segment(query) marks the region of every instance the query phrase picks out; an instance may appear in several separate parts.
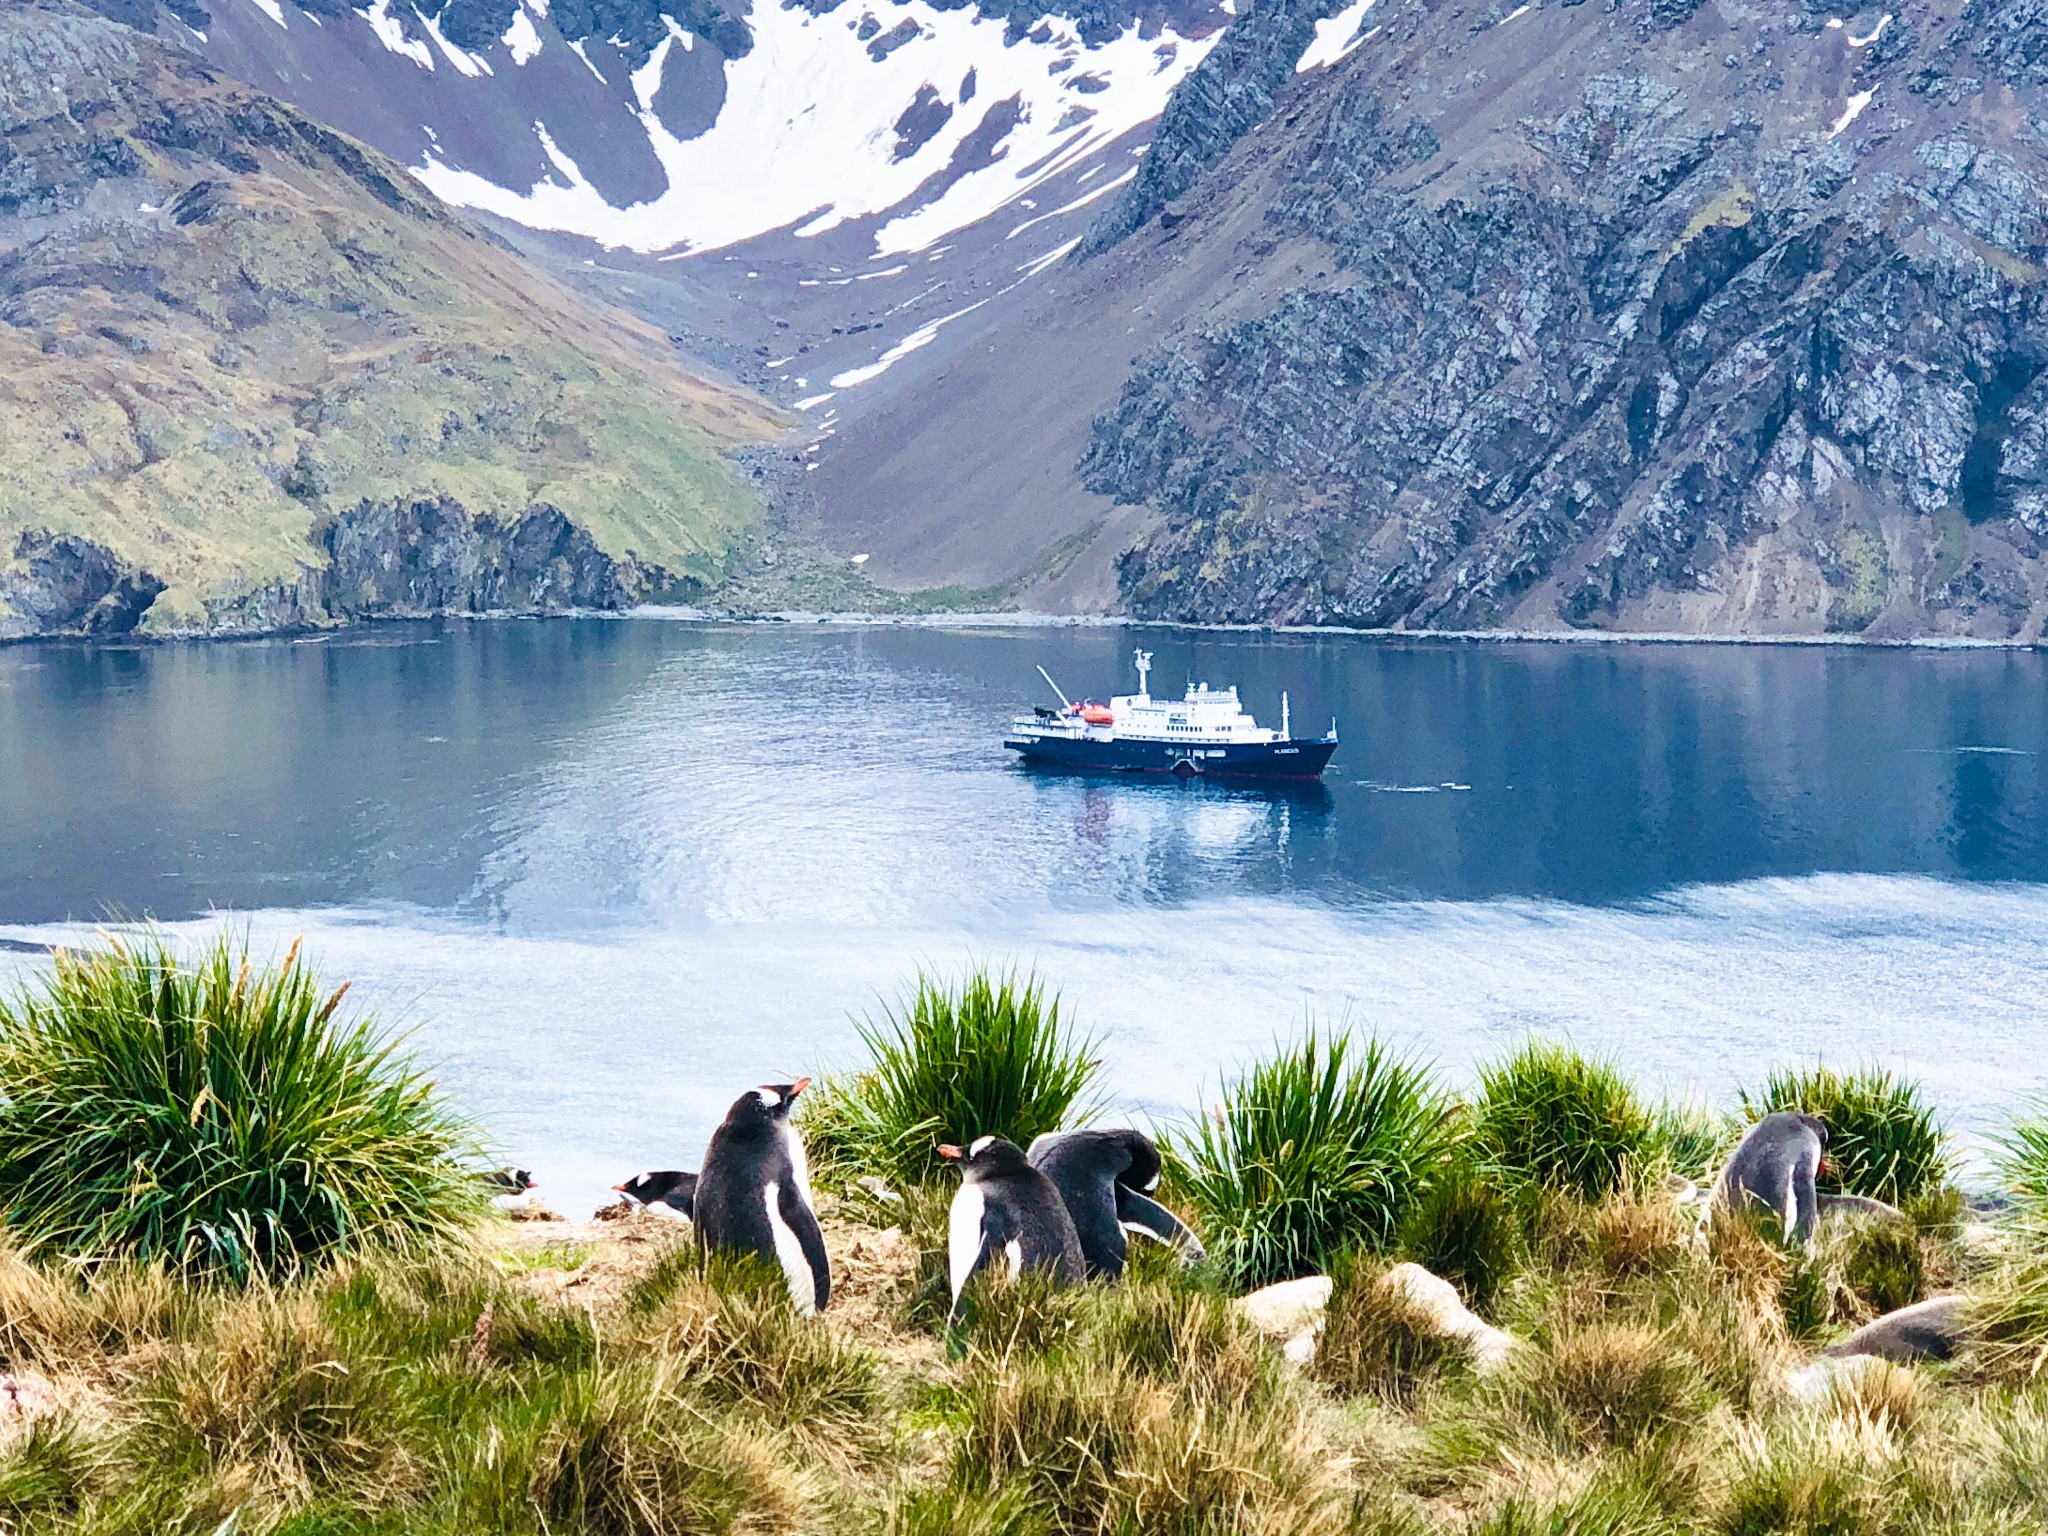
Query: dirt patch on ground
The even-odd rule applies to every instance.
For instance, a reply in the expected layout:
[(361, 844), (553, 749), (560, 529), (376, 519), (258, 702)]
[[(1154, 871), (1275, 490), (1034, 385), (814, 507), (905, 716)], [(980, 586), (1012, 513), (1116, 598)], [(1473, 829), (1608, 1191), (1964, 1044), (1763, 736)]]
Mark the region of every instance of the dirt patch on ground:
[[(527, 1217), (492, 1229), (487, 1240), (498, 1265), (544, 1297), (600, 1311), (616, 1305), (671, 1249), (692, 1241), (689, 1222), (622, 1206), (603, 1209), (587, 1222)], [(905, 1310), (915, 1284), (917, 1257), (914, 1243), (900, 1227), (882, 1227), (842, 1218), (828, 1210), (820, 1219), (832, 1270), (832, 1298), (822, 1322), (879, 1352), (894, 1365), (917, 1369), (937, 1369), (944, 1363), (941, 1340), (905, 1323)]]

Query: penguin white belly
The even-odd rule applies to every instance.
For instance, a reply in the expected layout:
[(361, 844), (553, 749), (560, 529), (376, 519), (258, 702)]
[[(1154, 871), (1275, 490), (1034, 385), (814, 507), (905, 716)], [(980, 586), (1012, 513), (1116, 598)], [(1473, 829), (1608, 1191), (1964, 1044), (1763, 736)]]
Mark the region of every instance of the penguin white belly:
[(982, 1191), (972, 1182), (963, 1182), (953, 1199), (949, 1211), (948, 1236), (949, 1271), (953, 1301), (957, 1302), (981, 1249), (984, 1202)]
[(1013, 1283), (1021, 1277), (1023, 1266), (1023, 1252), (1021, 1242), (1013, 1238), (1003, 1246), (1008, 1261), (1009, 1277)]
[(801, 1315), (811, 1315), (816, 1309), (815, 1281), (800, 1241), (779, 1211), (779, 1184), (770, 1181), (764, 1188), (766, 1212), (778, 1262), (784, 1274), (794, 1308)]
[(804, 1144), (794, 1125), (784, 1121), (783, 1130), (787, 1153), (793, 1172), (793, 1183), (804, 1204), (815, 1211), (815, 1205), (809, 1181), (807, 1155)]

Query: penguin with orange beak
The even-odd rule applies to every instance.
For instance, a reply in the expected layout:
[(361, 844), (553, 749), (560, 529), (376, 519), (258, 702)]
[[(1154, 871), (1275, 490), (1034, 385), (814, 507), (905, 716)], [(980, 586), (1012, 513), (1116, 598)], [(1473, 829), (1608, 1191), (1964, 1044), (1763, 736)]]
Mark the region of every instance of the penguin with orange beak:
[(951, 1145), (938, 1146), (938, 1155), (958, 1165), (963, 1179), (949, 1209), (948, 1238), (949, 1269), (954, 1315), (958, 1315), (962, 1292), (973, 1275), (991, 1266), (1012, 1281), (1027, 1270), (1049, 1270), (1060, 1285), (1078, 1283), (1084, 1276), (1083, 1250), (1072, 1218), (1054, 1182), (1029, 1163), (1024, 1152), (1004, 1138), (984, 1135), (965, 1149)]

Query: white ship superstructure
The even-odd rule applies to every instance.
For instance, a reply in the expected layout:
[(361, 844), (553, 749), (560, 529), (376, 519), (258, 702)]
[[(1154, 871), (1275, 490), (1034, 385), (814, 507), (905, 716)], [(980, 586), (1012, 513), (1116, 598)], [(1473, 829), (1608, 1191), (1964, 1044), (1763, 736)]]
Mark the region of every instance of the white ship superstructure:
[(1038, 669), (1061, 699), (1062, 709), (1039, 708), (1030, 716), (1016, 717), (1008, 746), (1031, 760), (1052, 765), (1130, 771), (1243, 774), (1247, 776), (1313, 777), (1319, 774), (1338, 742), (1334, 722), (1327, 736), (1297, 742), (1290, 737), (1290, 706), (1283, 692), (1280, 729), (1262, 727), (1243, 706), (1235, 685), (1213, 690), (1206, 682), (1190, 682), (1181, 699), (1154, 699), (1148, 687), (1152, 653), (1140, 649), (1135, 654), (1139, 685), (1137, 693), (1112, 697), (1107, 704), (1070, 701), (1043, 668)]

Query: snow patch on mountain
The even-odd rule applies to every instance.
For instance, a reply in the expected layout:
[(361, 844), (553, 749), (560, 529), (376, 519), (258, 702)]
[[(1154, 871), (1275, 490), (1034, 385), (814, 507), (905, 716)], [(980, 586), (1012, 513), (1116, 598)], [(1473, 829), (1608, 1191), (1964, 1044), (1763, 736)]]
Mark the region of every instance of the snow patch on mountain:
[(525, 7), (521, 6), (515, 10), (513, 19), (501, 40), (516, 66), (523, 66), (542, 51), (542, 40)]
[[(1049, 16), (1021, 40), (1006, 41), (1004, 21), (910, 0), (887, 7), (895, 18), (885, 37), (911, 23), (915, 34), (890, 49), (871, 48), (864, 9), (849, 5), (818, 15), (799, 7), (759, 3), (749, 18), (755, 45), (744, 57), (726, 62), (726, 103), (707, 132), (679, 140), (653, 110), (668, 43), (632, 79), (638, 119), (666, 177), (666, 191), (649, 201), (619, 207), (609, 202), (550, 142), (542, 145), (566, 182), (552, 175), (523, 190), (498, 185), (429, 148), (413, 172), (442, 199), (533, 227), (584, 235), (604, 245), (643, 253), (712, 250), (793, 225), (805, 237), (904, 206), (927, 180), (945, 170), (988, 112), (1015, 100), (1016, 119), (990, 164), (960, 176), (936, 199), (888, 221), (876, 235), (878, 256), (926, 251), (950, 234), (984, 219), (1159, 115), (1176, 84), (1203, 58), (1215, 38), (1187, 39), (1166, 28), (1148, 39), (1136, 24), (1096, 47), (1085, 45), (1072, 21)], [(935, 99), (949, 115), (907, 154), (898, 127), (913, 106)], [(378, 34), (396, 52), (407, 42), (391, 20)], [(392, 0), (379, 0), (368, 14), (374, 27)], [(962, 85), (973, 76), (971, 103)]]
[(1365, 16), (1373, 7), (1375, 0), (1356, 0), (1333, 16), (1318, 20), (1315, 25), (1315, 35), (1296, 63), (1296, 73), (1302, 73), (1336, 63), (1346, 56), (1364, 40), (1359, 34)]
[(376, 0), (362, 14), (380, 43), (391, 52), (410, 59), (422, 68), (432, 71), (435, 67), (432, 50), (426, 42), (406, 37), (401, 21), (390, 13), (395, 0)]
[(465, 77), (474, 79), (495, 73), (486, 60), (457, 46), (445, 36), (437, 19), (415, 9), (415, 14), (428, 31), (432, 39), (455, 69)]

